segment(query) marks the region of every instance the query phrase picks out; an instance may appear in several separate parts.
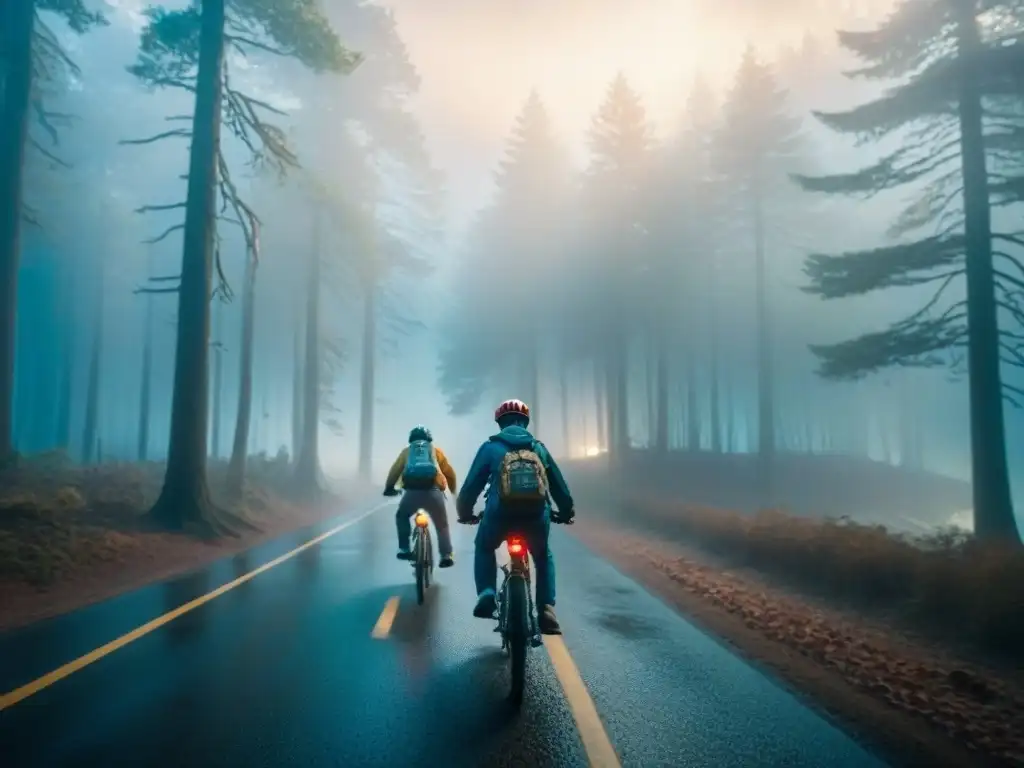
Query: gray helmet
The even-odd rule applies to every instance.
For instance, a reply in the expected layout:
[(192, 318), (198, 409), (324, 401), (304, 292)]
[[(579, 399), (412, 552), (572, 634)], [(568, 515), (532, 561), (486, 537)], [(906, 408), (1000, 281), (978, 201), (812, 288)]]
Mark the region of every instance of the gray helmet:
[(408, 442), (412, 442), (422, 440), (432, 442), (432, 434), (428, 428), (422, 425), (417, 425), (409, 432)]

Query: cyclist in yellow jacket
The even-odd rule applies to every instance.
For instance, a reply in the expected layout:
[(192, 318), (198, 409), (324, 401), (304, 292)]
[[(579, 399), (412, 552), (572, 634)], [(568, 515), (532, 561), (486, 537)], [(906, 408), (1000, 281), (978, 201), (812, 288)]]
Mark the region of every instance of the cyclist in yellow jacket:
[(405, 492), (399, 504), (396, 516), (398, 539), (398, 559), (411, 559), (410, 544), (411, 528), (410, 517), (420, 509), (425, 509), (433, 521), (437, 532), (441, 558), (439, 564), (442, 569), (454, 565), (450, 530), (447, 516), (445, 490), (456, 493), (456, 475), (443, 451), (434, 444), (430, 430), (421, 425), (413, 428), (408, 436), (409, 445), (403, 449), (391, 467), (386, 480), (384, 496), (397, 495), (396, 484), (401, 482)]

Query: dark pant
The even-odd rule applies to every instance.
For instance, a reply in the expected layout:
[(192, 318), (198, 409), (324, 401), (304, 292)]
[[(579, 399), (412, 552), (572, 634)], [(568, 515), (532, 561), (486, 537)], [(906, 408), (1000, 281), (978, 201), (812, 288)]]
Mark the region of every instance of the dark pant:
[(534, 519), (525, 519), (505, 514), (500, 508), (486, 509), (478, 528), (475, 540), (475, 579), (478, 596), (487, 591), (496, 592), (498, 569), (496, 559), (496, 551), (509, 534), (517, 533), (525, 538), (525, 542), (533, 560), (536, 579), (536, 601), (541, 606), (555, 604), (555, 572), (554, 559), (549, 545), (550, 519), (548, 512)]
[(448, 522), (445, 495), (441, 490), (406, 490), (402, 496), (396, 514), (396, 520), (399, 548), (406, 550), (410, 547), (411, 525), (411, 517), (420, 509), (425, 510), (431, 518), (437, 533), (439, 550), (442, 557), (452, 554), (451, 534)]

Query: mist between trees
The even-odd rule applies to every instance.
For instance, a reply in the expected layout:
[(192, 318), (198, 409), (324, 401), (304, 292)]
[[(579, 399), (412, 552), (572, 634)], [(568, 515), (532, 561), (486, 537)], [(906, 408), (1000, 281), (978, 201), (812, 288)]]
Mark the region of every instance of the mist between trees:
[[(1019, 231), (1022, 72), (1020, 2), (906, 1), (876, 30), (839, 35), (843, 51), (803, 49), (775, 62), (751, 46), (726, 90), (698, 79), (680, 99), (681, 129), (659, 142), (626, 73), (610, 83), (586, 137), (587, 163), (577, 168), (564, 138), (552, 132), (540, 86), (525, 102), (497, 171), (495, 201), (479, 212), (467, 243), (442, 243), (443, 180), (432, 165), (411, 105), (420, 82), (389, 12), (378, 6), (337, 1), (322, 12), (300, 0), (207, 0), (133, 16), (74, 0), (5, 5), (0, 160), (5, 331), (0, 344), (0, 453), (7, 457), (63, 447), (83, 461), (167, 458), (165, 490), (154, 512), (171, 526), (198, 520), (219, 531), (236, 523), (210, 503), (205, 474), (206, 456), (231, 458), (230, 485), (241, 487), (246, 453), (289, 446), (297, 487), (316, 492), (321, 424), (334, 433), (358, 418), (359, 470), (370, 473), (379, 355), (397, 355), (402, 340), (421, 331), (423, 283), (442, 248), (460, 247), (454, 300), (443, 324), (439, 384), (455, 415), (513, 391), (536, 407), (538, 429), (567, 455), (684, 449), (757, 454), (763, 503), (772, 504), (774, 457), (783, 450), (872, 454), (916, 468), (928, 463), (929, 438), (940, 426), (931, 389), (968, 381), (977, 534), (1016, 540), (1007, 469), (1003, 406), (1020, 400), (1022, 293)], [(853, 109), (810, 116), (784, 87), (806, 68), (852, 62), (873, 96)], [(900, 291), (909, 296), (849, 323), (848, 297)], [(839, 195), (888, 210), (882, 232)], [(337, 391), (340, 374), (358, 364), (359, 396)], [(841, 158), (832, 151), (838, 134), (859, 142)]]
[[(850, 110), (802, 115), (791, 103), (777, 69), (750, 47), (725, 93), (697, 80), (683, 106), (684, 126), (666, 141), (656, 142), (641, 99), (622, 74), (611, 83), (591, 122), (586, 167), (573, 168), (537, 93), (531, 94), (512, 130), (499, 168), (495, 201), (477, 219), (459, 276), (461, 301), (443, 357), (442, 385), (456, 413), (474, 409), (482, 392), (507, 389), (512, 380), (535, 406), (546, 436), (559, 431), (566, 450), (623, 457), (631, 448), (748, 451), (758, 454), (762, 504), (774, 503), (773, 466), (779, 450), (822, 450), (864, 455), (871, 441), (909, 467), (921, 465), (932, 420), (924, 389), (941, 387), (944, 379), (967, 380), (976, 534), (1017, 541), (1006, 459), (1004, 405), (1020, 406), (1023, 304), (1019, 227), (1023, 81), (1020, 3), (925, 0), (904, 3), (871, 31), (839, 32), (839, 42), (853, 63), (849, 75), (884, 85), (881, 93)], [(899, 288), (912, 297), (893, 320), (875, 311), (854, 337), (842, 338), (829, 319), (837, 302)], [(870, 243), (855, 206), (829, 205), (829, 196), (868, 200), (894, 192), (913, 193), (890, 197), (889, 227)], [(858, 141), (851, 166), (839, 166), (821, 149), (820, 126)], [(813, 311), (793, 312), (802, 295), (826, 300)], [(823, 61), (806, 52), (800, 66)], [(873, 421), (881, 421), (879, 438), (871, 435)], [(804, 273), (790, 280), (794, 260)], [(814, 375), (834, 385), (815, 386)]]

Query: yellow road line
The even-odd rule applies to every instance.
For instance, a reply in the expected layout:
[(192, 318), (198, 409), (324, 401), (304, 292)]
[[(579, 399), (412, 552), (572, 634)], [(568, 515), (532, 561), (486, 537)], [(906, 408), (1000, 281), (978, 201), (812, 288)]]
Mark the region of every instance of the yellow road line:
[(359, 522), (378, 510), (395, 502), (385, 502), (337, 526), (267, 563), (220, 587), (152, 620), (90, 652), (0, 697), (0, 712), (18, 703), (160, 627), (263, 573)]
[(375, 639), (387, 639), (397, 614), (400, 598), (397, 596), (391, 596), (386, 602), (383, 610), (371, 633), (371, 637)]
[(591, 697), (567, 648), (562, 637), (557, 635), (545, 635), (543, 644), (547, 649), (557, 677), (562, 687), (577, 726), (591, 768), (621, 768), (621, 764), (608, 736)]

